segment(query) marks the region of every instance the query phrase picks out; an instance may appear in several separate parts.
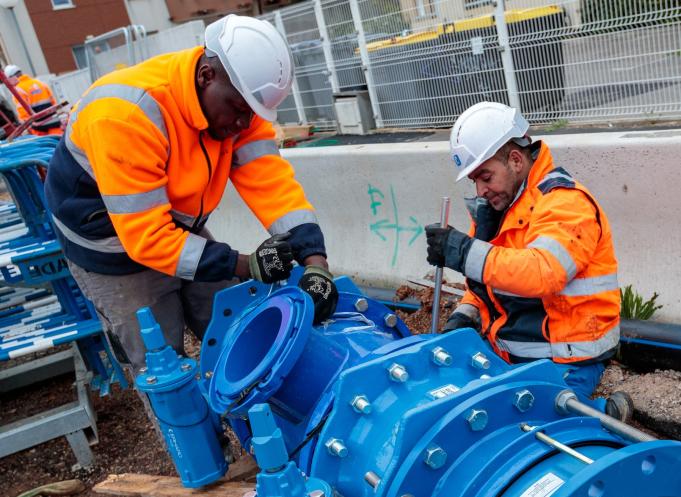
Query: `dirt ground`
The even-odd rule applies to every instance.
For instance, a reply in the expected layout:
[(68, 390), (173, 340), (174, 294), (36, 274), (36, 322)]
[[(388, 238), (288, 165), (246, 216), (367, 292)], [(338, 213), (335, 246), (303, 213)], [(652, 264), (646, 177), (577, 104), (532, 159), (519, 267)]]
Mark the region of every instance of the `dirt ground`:
[[(95, 458), (95, 465), (88, 470), (71, 470), (76, 461), (64, 437), (0, 459), (0, 496), (16, 497), (22, 493), (43, 484), (77, 478), (84, 482), (87, 490), (78, 497), (93, 497), (99, 495), (92, 491), (93, 485), (105, 479), (109, 474), (136, 473), (169, 476), (176, 475), (172, 462), (158, 438), (137, 395), (132, 389), (122, 390), (115, 387), (111, 395), (101, 398), (94, 394), (93, 399), (98, 418), (99, 443), (92, 447)], [(635, 425), (660, 437), (681, 439), (681, 371), (661, 371), (640, 375), (620, 364), (614, 363), (607, 368), (598, 391), (604, 395), (617, 390), (627, 391), (632, 397), (637, 408)], [(75, 400), (72, 375), (66, 375), (42, 384), (0, 396), (0, 424), (5, 424), (52, 406)], [(417, 291), (405, 286), (398, 290), (399, 298), (414, 297), (422, 301), (422, 309), (412, 314), (398, 312), (414, 333), (429, 332), (433, 294), (431, 289)], [(440, 317), (440, 329), (456, 306), (457, 298), (443, 293)], [(186, 344), (189, 355), (196, 356), (198, 349), (197, 341), (189, 339)]]

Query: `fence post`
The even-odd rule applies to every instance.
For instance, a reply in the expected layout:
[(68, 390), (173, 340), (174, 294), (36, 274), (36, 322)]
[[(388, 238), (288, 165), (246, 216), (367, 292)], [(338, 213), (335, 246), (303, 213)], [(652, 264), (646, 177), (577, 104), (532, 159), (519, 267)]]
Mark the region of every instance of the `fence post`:
[[(300, 124), (307, 124), (308, 122), (306, 116), (302, 98), (298, 86), (294, 70), (294, 77), (292, 83), (292, 92)], [(287, 39), (285, 29), (280, 10), (276, 10), (274, 14), (275, 25), (278, 31), (281, 33), (285, 40)], [(294, 63), (293, 59), (291, 63)]]
[(331, 48), (331, 41), (328, 33), (321, 3), (321, 0), (314, 0), (314, 10), (320, 36), (328, 75), (333, 93), (338, 93), (340, 87)]
[(508, 28), (505, 17), (505, 0), (496, 0), (496, 8), (494, 17), (497, 30), (498, 39), (508, 96), (509, 105), (521, 111), (518, 92), (512, 55), (509, 38)]
[(377, 128), (381, 128), (384, 126), (377, 95), (374, 83), (370, 60), (360, 11), (358, 3), (358, 0), (349, 0), (352, 16), (358, 40), (358, 45), (362, 63), (362, 68), (365, 74), (365, 78), (367, 86), (372, 109)]

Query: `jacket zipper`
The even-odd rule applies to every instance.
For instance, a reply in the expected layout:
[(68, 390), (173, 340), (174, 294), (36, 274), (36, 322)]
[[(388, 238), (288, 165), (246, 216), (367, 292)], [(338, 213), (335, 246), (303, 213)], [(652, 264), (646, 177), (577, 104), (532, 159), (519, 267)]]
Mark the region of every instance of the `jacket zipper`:
[(208, 171), (208, 181), (204, 190), (201, 195), (199, 215), (197, 217), (191, 229), (196, 229), (198, 224), (201, 220), (203, 216), (204, 206), (204, 197), (207, 190), (210, 184), (212, 176), (212, 166), (210, 158), (203, 141), (203, 131), (199, 131), (199, 142), (203, 153), (206, 160)]

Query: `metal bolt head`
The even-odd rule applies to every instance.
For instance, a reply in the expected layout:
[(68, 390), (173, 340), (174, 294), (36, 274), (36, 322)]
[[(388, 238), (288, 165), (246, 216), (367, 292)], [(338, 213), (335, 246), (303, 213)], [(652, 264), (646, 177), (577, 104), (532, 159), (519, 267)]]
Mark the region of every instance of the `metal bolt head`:
[(146, 379), (146, 383), (149, 384), (153, 384), (157, 383), (157, 377), (155, 376), (148, 376)]
[(431, 353), (431, 358), (432, 362), (439, 366), (450, 366), (453, 360), (451, 355), (442, 347), (435, 347)]
[(481, 376), (480, 374), (480, 379), (485, 380), (490, 380), (492, 378), (491, 376), (486, 374), (482, 374)]
[(364, 298), (359, 298), (355, 301), (354, 305), (355, 309), (359, 312), (363, 313), (364, 312), (368, 309), (368, 301)]
[(372, 406), (365, 395), (356, 395), (351, 401), (351, 405), (356, 412), (363, 414), (370, 414), (372, 411)]
[(402, 383), (408, 381), (409, 375), (405, 367), (397, 363), (393, 363), (388, 369), (389, 374), (391, 380)]
[(321, 490), (314, 490), (310, 492), (309, 491), (308, 496), (311, 497), (325, 497), (325, 493)]
[(213, 371), (206, 371), (204, 374), (204, 378), (207, 379), (209, 379), (213, 377)]
[(472, 409), (468, 416), (467, 421), (472, 431), (482, 431), (486, 426), (488, 422), (488, 415), (486, 411), (481, 409)]
[(394, 314), (390, 313), (390, 314), (385, 315), (384, 320), (385, 325), (390, 328), (394, 328), (397, 324), (397, 316)]
[(532, 408), (534, 401), (534, 397), (532, 393), (526, 389), (515, 392), (514, 405), (520, 412), (525, 412)]
[(142, 374), (146, 373), (148, 370), (148, 368), (146, 367), (142, 367), (139, 369), (139, 373)]
[(343, 458), (347, 456), (348, 452), (347, 448), (342, 440), (334, 438), (331, 438), (326, 441), (325, 445), (330, 454), (337, 457)]
[(426, 449), (424, 456), (424, 460), (425, 464), (431, 468), (436, 470), (441, 468), (445, 465), (447, 457), (446, 451), (440, 447), (436, 445), (432, 445)]
[(181, 370), (187, 372), (185, 371), (189, 371), (192, 369), (192, 365), (189, 363), (185, 363), (181, 365)]
[(490, 368), (491, 364), (488, 358), (481, 352), (478, 352), (472, 356), (471, 363), (473, 367), (480, 369), (486, 370)]

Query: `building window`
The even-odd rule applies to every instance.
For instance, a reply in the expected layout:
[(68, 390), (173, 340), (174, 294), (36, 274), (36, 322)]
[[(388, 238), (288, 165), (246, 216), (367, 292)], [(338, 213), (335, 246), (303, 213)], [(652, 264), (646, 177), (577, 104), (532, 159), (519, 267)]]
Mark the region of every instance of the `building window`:
[(52, 5), (54, 10), (64, 9), (71, 8), (75, 7), (73, 0), (51, 0)]
[(84, 45), (79, 45), (72, 47), (72, 52), (78, 69), (83, 69), (87, 67), (87, 60), (85, 52)]
[(493, 5), (495, 1), (491, 0), (465, 0), (464, 3), (464, 8), (467, 9), (471, 9), (484, 6)]

